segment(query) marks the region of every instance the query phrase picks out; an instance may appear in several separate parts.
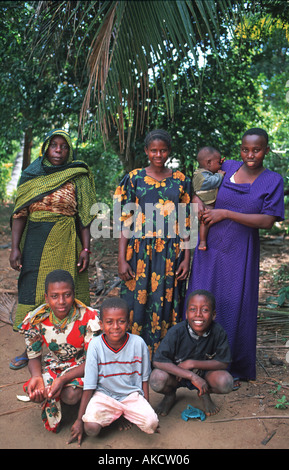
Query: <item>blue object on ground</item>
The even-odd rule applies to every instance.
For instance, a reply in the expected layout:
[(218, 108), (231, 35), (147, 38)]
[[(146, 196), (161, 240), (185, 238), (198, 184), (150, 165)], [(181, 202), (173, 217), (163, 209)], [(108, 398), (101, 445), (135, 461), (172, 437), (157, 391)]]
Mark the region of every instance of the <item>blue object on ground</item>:
[(189, 418), (200, 418), (202, 422), (203, 421), (207, 418), (206, 417), (205, 413), (201, 410), (191, 406), (192, 405), (188, 405), (186, 409), (181, 413), (181, 416), (183, 420), (188, 421)]

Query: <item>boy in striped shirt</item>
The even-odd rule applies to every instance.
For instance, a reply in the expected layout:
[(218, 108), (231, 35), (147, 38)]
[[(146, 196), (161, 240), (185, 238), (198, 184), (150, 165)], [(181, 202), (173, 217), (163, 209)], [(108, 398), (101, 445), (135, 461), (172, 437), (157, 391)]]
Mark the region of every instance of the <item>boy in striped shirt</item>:
[(97, 436), (102, 428), (109, 425), (122, 415), (130, 423), (134, 423), (143, 431), (150, 434), (158, 431), (158, 417), (149, 403), (149, 387), (148, 382), (151, 371), (149, 352), (147, 346), (141, 337), (127, 332), (129, 324), (129, 314), (126, 302), (122, 299), (115, 297), (105, 300), (100, 308), (100, 325), (103, 333), (91, 340), (88, 348), (86, 360), (83, 393), (77, 420), (72, 427), (69, 443), (77, 439), (80, 446), (84, 430), (88, 436)]

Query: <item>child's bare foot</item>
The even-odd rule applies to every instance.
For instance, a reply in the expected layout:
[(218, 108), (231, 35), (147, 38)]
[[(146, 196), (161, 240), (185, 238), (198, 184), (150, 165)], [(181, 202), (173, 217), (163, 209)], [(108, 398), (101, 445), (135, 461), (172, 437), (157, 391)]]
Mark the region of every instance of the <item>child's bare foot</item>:
[(126, 431), (130, 429), (133, 425), (133, 423), (132, 423), (122, 416), (119, 419), (119, 423), (118, 423), (120, 432), (121, 431)]
[(207, 247), (206, 246), (206, 242), (202, 241), (200, 241), (199, 244), (198, 249), (201, 250), (206, 251)]
[(159, 404), (155, 410), (158, 415), (163, 416), (167, 416), (167, 415), (172, 407), (176, 400), (176, 393), (174, 392), (171, 394), (165, 395), (163, 399)]
[(205, 411), (206, 416), (212, 416), (216, 414), (220, 411), (220, 409), (212, 400), (209, 394), (207, 393), (203, 395), (199, 398), (202, 398), (204, 403)]

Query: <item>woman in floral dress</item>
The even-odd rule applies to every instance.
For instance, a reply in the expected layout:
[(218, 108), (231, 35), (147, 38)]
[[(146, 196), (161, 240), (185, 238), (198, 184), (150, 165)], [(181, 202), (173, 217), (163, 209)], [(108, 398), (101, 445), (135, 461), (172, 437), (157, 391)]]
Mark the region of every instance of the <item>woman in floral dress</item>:
[[(167, 132), (160, 130), (155, 130), (148, 134), (145, 140), (145, 152), (149, 160), (149, 166), (141, 169), (135, 169), (125, 176), (116, 190), (114, 197), (115, 204), (114, 209), (116, 214), (117, 203), (121, 208), (121, 227), (118, 262), (119, 274), (122, 281), (121, 290), (121, 297), (125, 298), (128, 303), (130, 311), (130, 321), (132, 333), (141, 335), (149, 347), (151, 358), (170, 327), (180, 321), (182, 316), (183, 301), (185, 294), (185, 281), (189, 273), (190, 249), (184, 246), (184, 240), (188, 240), (190, 225), (189, 209), (191, 198), (191, 181), (180, 171), (171, 169), (165, 166), (171, 150), (171, 138)], [(136, 209), (132, 225), (131, 210), (134, 204)]]

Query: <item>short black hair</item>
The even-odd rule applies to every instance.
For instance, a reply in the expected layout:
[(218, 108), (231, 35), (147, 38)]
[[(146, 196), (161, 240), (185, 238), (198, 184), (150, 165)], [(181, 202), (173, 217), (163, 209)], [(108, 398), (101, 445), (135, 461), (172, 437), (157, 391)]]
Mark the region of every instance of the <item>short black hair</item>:
[(217, 153), (218, 154), (220, 154), (219, 150), (211, 146), (205, 146), (201, 148), (200, 148), (197, 155), (197, 160), (199, 161), (203, 158), (201, 157), (206, 157), (211, 156)]
[(123, 299), (119, 297), (108, 297), (108, 298), (104, 300), (100, 307), (100, 319), (102, 322), (103, 316), (103, 311), (109, 309), (119, 309), (124, 310), (127, 314), (127, 320), (129, 320), (129, 310), (127, 302)]
[(264, 138), (266, 142), (266, 145), (268, 145), (269, 139), (268, 133), (263, 129), (261, 128), (252, 128), (248, 130), (243, 134), (242, 139), (242, 141), (244, 137), (248, 135), (256, 135), (260, 136)]
[(166, 131), (161, 129), (155, 129), (148, 133), (146, 137), (144, 142), (145, 148), (148, 148), (149, 144), (153, 141), (155, 140), (159, 140), (163, 141), (167, 144), (169, 149), (171, 149), (172, 141), (170, 134)]
[(190, 299), (196, 295), (200, 295), (204, 296), (209, 300), (211, 304), (212, 310), (213, 312), (216, 308), (216, 303), (214, 295), (209, 291), (202, 289), (197, 289), (190, 293), (187, 299), (186, 305), (186, 309), (187, 311)]
[(46, 276), (45, 283), (45, 294), (47, 294), (49, 284), (59, 282), (65, 282), (71, 285), (73, 292), (75, 292), (75, 286), (74, 281), (71, 275), (68, 271), (59, 269), (51, 272)]

